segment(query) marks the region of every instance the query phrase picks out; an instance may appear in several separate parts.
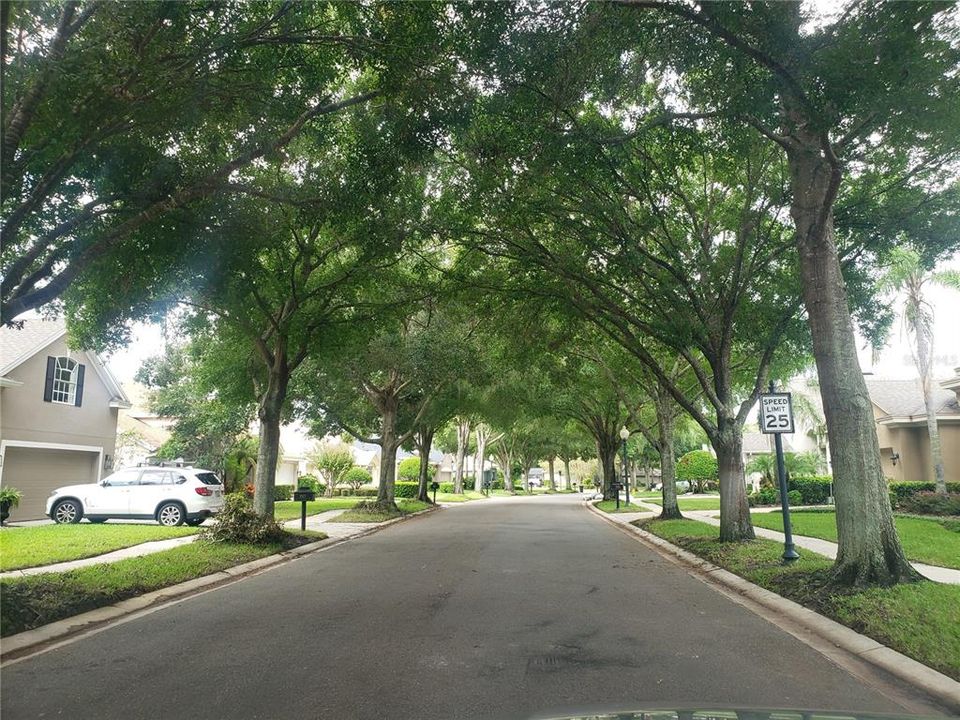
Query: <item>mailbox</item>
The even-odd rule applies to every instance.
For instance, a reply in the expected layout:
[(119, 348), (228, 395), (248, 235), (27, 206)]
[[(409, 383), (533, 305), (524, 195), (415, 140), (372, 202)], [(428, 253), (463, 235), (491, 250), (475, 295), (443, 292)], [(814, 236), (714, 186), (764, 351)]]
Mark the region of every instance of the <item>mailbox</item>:
[(298, 502), (303, 502), (314, 501), (316, 497), (315, 493), (311, 488), (301, 487), (294, 492), (294, 500)]
[(431, 483), (430, 488), (435, 491), (439, 489), (440, 485), (438, 482), (435, 481)]

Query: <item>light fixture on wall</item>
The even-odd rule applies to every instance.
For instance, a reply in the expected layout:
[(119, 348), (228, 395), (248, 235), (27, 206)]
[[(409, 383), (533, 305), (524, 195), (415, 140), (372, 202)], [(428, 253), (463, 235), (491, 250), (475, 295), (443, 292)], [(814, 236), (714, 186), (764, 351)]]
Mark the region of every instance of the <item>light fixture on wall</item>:
[(114, 461), (112, 456), (108, 454), (104, 454), (104, 471), (110, 472), (113, 468)]
[(899, 459), (900, 461), (900, 454), (894, 451), (893, 451), (891, 455), (891, 460), (893, 465), (896, 466), (898, 461)]

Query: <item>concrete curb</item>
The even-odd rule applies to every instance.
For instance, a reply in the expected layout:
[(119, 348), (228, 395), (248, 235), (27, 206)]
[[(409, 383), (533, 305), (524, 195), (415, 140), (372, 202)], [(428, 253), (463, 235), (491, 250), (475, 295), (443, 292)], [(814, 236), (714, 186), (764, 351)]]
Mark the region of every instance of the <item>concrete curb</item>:
[(226, 585), (309, 554), (373, 534), (389, 526), (437, 511), (439, 507), (435, 506), (430, 508), (384, 522), (342, 538), (328, 538), (221, 570), (217, 572), (163, 588), (54, 622), (4, 638), (0, 639), (0, 662), (12, 661), (56, 643), (89, 631), (101, 629), (139, 611), (158, 608), (167, 602), (178, 600)]
[(750, 582), (636, 526), (618, 522), (588, 502), (588, 509), (607, 522), (683, 565), (690, 567), (710, 582), (714, 582), (775, 612), (780, 616), (785, 616), (816, 636), (924, 692), (955, 713), (960, 713), (960, 683), (945, 675), (915, 660), (810, 609)]

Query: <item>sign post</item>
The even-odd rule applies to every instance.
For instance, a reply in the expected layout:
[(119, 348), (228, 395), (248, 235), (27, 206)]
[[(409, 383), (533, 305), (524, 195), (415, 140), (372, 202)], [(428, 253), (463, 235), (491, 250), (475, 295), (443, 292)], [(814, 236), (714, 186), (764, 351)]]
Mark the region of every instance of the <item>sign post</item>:
[(780, 492), (784, 531), (784, 551), (782, 557), (785, 563), (790, 563), (800, 558), (793, 543), (784, 457), (781, 434), (794, 432), (792, 408), (792, 399), (790, 393), (775, 393), (774, 383), (770, 380), (769, 393), (760, 395), (760, 428), (762, 433), (774, 434), (778, 482)]

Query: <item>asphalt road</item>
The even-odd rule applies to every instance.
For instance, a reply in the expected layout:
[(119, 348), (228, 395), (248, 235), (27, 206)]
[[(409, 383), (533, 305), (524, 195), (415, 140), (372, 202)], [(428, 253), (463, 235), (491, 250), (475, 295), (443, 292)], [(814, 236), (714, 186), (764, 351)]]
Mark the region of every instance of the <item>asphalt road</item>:
[(2, 720), (21, 718), (517, 718), (656, 705), (821, 708), (866, 712), (901, 710), (896, 704), (771, 623), (755, 615), (587, 511), (574, 496), (547, 496), (471, 503), (427, 515), (167, 607), (7, 667), (2, 670)]

